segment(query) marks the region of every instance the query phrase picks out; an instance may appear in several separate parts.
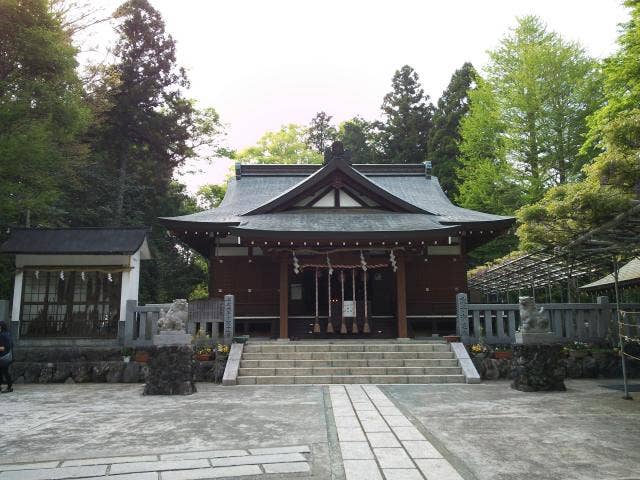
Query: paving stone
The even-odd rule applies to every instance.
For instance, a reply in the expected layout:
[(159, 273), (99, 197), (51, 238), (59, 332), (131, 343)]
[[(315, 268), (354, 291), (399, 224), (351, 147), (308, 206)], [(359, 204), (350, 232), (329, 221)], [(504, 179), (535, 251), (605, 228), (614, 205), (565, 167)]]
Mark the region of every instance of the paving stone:
[(261, 455), (254, 455), (242, 457), (212, 458), (210, 460), (212, 467), (223, 466), (231, 466), (256, 464), (283, 463), (305, 461), (307, 460), (301, 453), (289, 453), (285, 454)]
[(424, 480), (424, 478), (418, 470), (414, 468), (415, 469), (383, 469), (384, 476), (386, 480)]
[(382, 420), (361, 420), (363, 430), (367, 433), (374, 432), (389, 432), (390, 430), (389, 426)]
[(50, 461), (48, 462), (22, 463), (23, 464), (0, 464), (0, 471), (18, 470), (41, 469), (49, 468), (53, 468), (58, 467), (59, 461)]
[(356, 428), (352, 427), (337, 427), (337, 432), (339, 441), (367, 441), (363, 430), (359, 427)]
[(127, 474), (111, 475), (104, 477), (84, 477), (77, 480), (158, 480), (159, 473), (155, 472), (146, 472), (142, 473), (133, 473)]
[(442, 455), (435, 449), (431, 443), (425, 440), (408, 440), (406, 441), (402, 441), (402, 444), (413, 459), (434, 458), (442, 458)]
[(427, 480), (463, 480), (463, 477), (459, 475), (449, 462), (443, 459), (416, 459), (416, 463)]
[(296, 473), (309, 472), (310, 470), (309, 464), (305, 462), (296, 462), (292, 463), (284, 463), (268, 464), (264, 465), (264, 469), (266, 474), (273, 473), (275, 474), (280, 473)]
[(404, 415), (395, 407), (381, 406), (375, 405), (377, 406), (380, 413), (384, 416), (399, 416)]
[(85, 466), (41, 469), (35, 469), (15, 471), (7, 471), (0, 473), (0, 480), (54, 480), (72, 478), (77, 478), (101, 476), (106, 474), (107, 465), (100, 465), (96, 466)]
[(209, 467), (208, 461), (204, 459), (198, 459), (196, 460), (168, 460), (149, 462), (140, 462), (113, 464), (111, 465), (110, 474), (145, 472), (155, 471), (174, 470), (192, 469)]
[(178, 453), (169, 453), (160, 455), (160, 460), (186, 460), (210, 458), (244, 456), (248, 453), (244, 450), (208, 450), (206, 451), (194, 451)]
[(374, 453), (380, 465), (383, 469), (388, 468), (415, 468), (415, 466), (406, 452), (403, 448), (374, 448)]
[(360, 420), (365, 421), (383, 421), (383, 419), (381, 415), (376, 411), (375, 410), (371, 411), (365, 410), (366, 411), (361, 411), (357, 412), (357, 415)]
[(360, 424), (356, 416), (338, 416), (333, 418), (335, 422), (336, 426), (337, 427), (360, 427)]
[(402, 426), (398, 427), (394, 426), (392, 428), (397, 437), (401, 440), (425, 440), (424, 436), (413, 426)]
[(368, 443), (366, 442), (340, 442), (340, 447), (343, 460), (364, 460), (373, 459), (374, 457)]
[(376, 460), (344, 460), (344, 467), (346, 480), (383, 480), (382, 476), (375, 461)]
[(357, 411), (355, 412), (366, 411), (375, 411), (376, 409), (374, 405), (370, 402), (353, 402), (353, 408)]
[(101, 465), (117, 463), (139, 462), (154, 461), (158, 460), (158, 455), (144, 455), (142, 456), (120, 457), (109, 457), (85, 459), (66, 460), (62, 463), (61, 467), (74, 466), (78, 466)]
[(310, 453), (310, 448), (306, 445), (293, 445), (295, 446), (273, 447), (269, 448), (265, 448), (249, 449), (249, 452), (253, 455), (266, 455), (273, 454), (296, 453)]
[(337, 417), (338, 416), (355, 416), (356, 414), (354, 410), (350, 407), (339, 407), (337, 408), (333, 408), (333, 415)]
[(377, 432), (375, 433), (367, 433), (366, 435), (372, 447), (401, 447), (401, 445), (398, 441), (393, 433), (389, 432)]
[[(244, 465), (240, 466), (235, 466), (189, 470), (182, 470), (166, 472), (162, 472), (162, 480), (195, 480), (200, 479), (223, 478), (244, 476), (259, 475), (262, 473), (258, 465)], [(110, 480), (109, 476), (104, 480)]]
[(384, 419), (391, 427), (408, 427), (412, 426), (411, 422), (404, 416), (385, 416)]

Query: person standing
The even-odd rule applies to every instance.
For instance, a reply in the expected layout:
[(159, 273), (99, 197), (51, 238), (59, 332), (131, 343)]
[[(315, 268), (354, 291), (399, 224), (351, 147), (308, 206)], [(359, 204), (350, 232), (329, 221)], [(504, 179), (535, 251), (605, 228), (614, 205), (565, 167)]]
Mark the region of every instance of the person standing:
[[(12, 337), (6, 322), (0, 322), (0, 393), (8, 393), (13, 391), (12, 385), (13, 383), (9, 370), (10, 366), (13, 362), (13, 342)], [(6, 382), (8, 388), (5, 390), (1, 390), (2, 382)]]

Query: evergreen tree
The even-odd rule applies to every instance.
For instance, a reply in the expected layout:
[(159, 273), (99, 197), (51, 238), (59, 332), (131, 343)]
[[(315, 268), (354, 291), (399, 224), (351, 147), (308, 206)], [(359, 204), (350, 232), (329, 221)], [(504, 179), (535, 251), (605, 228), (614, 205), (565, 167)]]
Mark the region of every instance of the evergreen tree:
[(429, 99), (420, 84), (418, 75), (410, 66), (406, 65), (396, 71), (392, 79), (392, 91), (385, 96), (381, 107), (385, 121), (381, 128), (384, 157), (382, 161), (390, 163), (420, 163), (426, 161), (429, 132), (432, 126), (433, 105), (427, 103)]
[(379, 132), (374, 122), (369, 122), (357, 116), (340, 124), (337, 135), (337, 137), (343, 144), (346, 151), (350, 152), (352, 163), (357, 164), (379, 163), (380, 154), (379, 147)]
[(454, 72), (448, 86), (438, 101), (433, 117), (433, 126), (430, 133), (427, 160), (432, 162), (434, 175), (438, 177), (441, 186), (450, 198), (454, 198), (457, 193), (457, 186), (458, 180), (456, 172), (461, 166), (459, 147), (460, 135), (459, 130), (460, 122), (467, 112), (469, 108), (468, 92), (475, 82), (476, 74), (475, 70), (471, 63), (465, 62), (462, 67)]
[[(87, 151), (79, 139), (89, 120), (89, 111), (82, 99), (82, 87), (76, 72), (76, 52), (59, 22), (49, 11), (46, 0), (1, 0), (0, 5), (0, 200), (0, 243), (5, 240), (8, 228), (13, 225), (52, 226), (61, 224), (61, 204), (66, 187), (75, 182), (77, 169), (83, 165)], [(0, 298), (10, 298), (14, 269), (13, 259), (5, 255), (0, 260)]]
[(315, 115), (307, 129), (306, 136), (306, 142), (309, 147), (315, 149), (319, 154), (324, 154), (326, 148), (330, 147), (332, 142), (336, 139), (337, 131), (331, 124), (332, 116), (328, 115), (323, 111), (322, 111)]

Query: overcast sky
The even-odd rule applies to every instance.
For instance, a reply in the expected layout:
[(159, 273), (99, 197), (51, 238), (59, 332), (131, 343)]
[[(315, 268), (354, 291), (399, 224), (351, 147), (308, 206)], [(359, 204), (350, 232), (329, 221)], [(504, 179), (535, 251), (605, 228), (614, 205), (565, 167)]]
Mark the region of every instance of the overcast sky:
[[(493, 48), (515, 23), (516, 16), (535, 14), (566, 39), (579, 41), (592, 56), (603, 57), (615, 50), (619, 23), (627, 20), (627, 13), (618, 0), (325, 0), (308, 1), (296, 0), (149, 0), (164, 16), (167, 30), (177, 42), (178, 63), (187, 69), (192, 86), (190, 94), (202, 106), (215, 107), (228, 127), (227, 146), (238, 150), (251, 145), (267, 130), (275, 130), (287, 123), (307, 124), (316, 112), (323, 110), (339, 122), (358, 115), (370, 120), (378, 117), (383, 96), (388, 92), (394, 70), (409, 63), (418, 73), (426, 92), (435, 103), (447, 84), (453, 71), (469, 60), (480, 70), (487, 60), (486, 51)], [(181, 176), (192, 191), (200, 184), (221, 182), (228, 168), (228, 162), (220, 161), (199, 174)], [(96, 0), (113, 10), (114, 0)], [(98, 41), (104, 43), (109, 31), (98, 34)]]

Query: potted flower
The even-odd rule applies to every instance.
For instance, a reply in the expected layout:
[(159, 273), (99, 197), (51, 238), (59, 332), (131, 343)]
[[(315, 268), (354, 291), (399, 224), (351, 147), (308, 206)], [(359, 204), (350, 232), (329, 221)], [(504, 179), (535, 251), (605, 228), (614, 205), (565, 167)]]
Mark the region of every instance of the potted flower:
[(121, 352), (122, 356), (122, 359), (124, 363), (129, 363), (130, 361), (131, 356), (132, 352), (131, 349), (124, 347)]
[(492, 357), (495, 359), (502, 359), (506, 360), (512, 358), (513, 354), (512, 350), (508, 347), (504, 346), (498, 346), (493, 348)]
[(209, 345), (200, 345), (196, 347), (195, 352), (195, 356), (196, 360), (201, 361), (207, 361), (211, 360), (211, 357), (213, 352), (213, 348)]
[(443, 336), (444, 340), (448, 342), (449, 343), (460, 342), (460, 336), (454, 335), (445, 335), (447, 336)]
[(488, 347), (484, 344), (478, 343), (479, 344), (474, 344), (469, 347), (470, 352), (474, 357), (481, 358), (485, 358), (489, 355), (489, 351)]
[(568, 353), (571, 358), (576, 359), (581, 359), (585, 357), (589, 354), (589, 346), (586, 342), (574, 341), (566, 346), (565, 349)]
[(230, 351), (230, 346), (228, 345), (222, 344), (218, 344), (216, 348), (216, 351), (218, 356), (223, 358), (227, 357)]
[(149, 360), (150, 357), (149, 352), (142, 350), (137, 350), (135, 351), (134, 360), (135, 362), (140, 363), (146, 364)]

